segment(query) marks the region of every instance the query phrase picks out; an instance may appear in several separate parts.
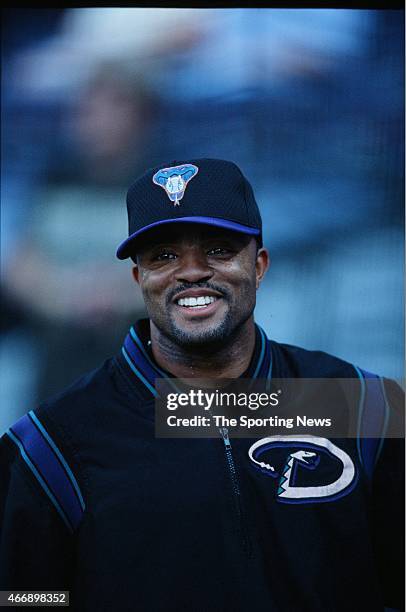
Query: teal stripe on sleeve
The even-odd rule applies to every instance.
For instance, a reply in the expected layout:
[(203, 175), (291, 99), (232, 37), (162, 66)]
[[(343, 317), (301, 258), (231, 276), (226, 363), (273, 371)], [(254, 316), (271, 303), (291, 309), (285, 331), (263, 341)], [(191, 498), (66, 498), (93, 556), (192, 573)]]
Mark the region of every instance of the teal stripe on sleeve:
[(72, 527), (67, 518), (62, 508), (44, 480), (26, 453), (24, 448), (20, 440), (15, 436), (11, 430), (7, 430), (7, 434), (19, 448), (21, 455), (23, 459), (41, 486), (49, 498), (63, 520), (65, 524), (68, 528), (70, 532), (74, 532), (73, 531)]
[(353, 367), (355, 368), (361, 384), (361, 391), (358, 410), (358, 415), (357, 438), (357, 449), (360, 462), (363, 467), (363, 462), (361, 448), (361, 428), (363, 411), (364, 407), (365, 397), (365, 380), (359, 368), (354, 365)]
[(51, 447), (64, 467), (78, 496), (82, 510), (86, 509), (85, 508), (85, 504), (80, 490), (77, 481), (59, 449), (58, 448), (33, 411), (32, 410), (28, 413)]
[(374, 465), (376, 465), (379, 459), (383, 446), (388, 426), (390, 413), (390, 408), (386, 393), (384, 386), (382, 377), (379, 377), (380, 383), (385, 404), (385, 410), (384, 423), (379, 446), (377, 452)]

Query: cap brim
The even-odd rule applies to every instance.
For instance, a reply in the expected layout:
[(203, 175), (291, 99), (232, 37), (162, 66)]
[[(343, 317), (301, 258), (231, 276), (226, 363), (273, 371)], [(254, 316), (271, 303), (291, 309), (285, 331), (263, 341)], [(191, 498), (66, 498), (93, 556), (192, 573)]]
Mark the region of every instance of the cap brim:
[(131, 234), (127, 239), (120, 244), (115, 255), (122, 260), (128, 258), (134, 251), (135, 244), (139, 236), (140, 236), (149, 230), (162, 225), (177, 223), (193, 223), (209, 225), (242, 233), (253, 236), (260, 236), (261, 232), (259, 229), (250, 227), (232, 221), (219, 218), (194, 216), (190, 217), (184, 217), (172, 219), (161, 220), (148, 225)]

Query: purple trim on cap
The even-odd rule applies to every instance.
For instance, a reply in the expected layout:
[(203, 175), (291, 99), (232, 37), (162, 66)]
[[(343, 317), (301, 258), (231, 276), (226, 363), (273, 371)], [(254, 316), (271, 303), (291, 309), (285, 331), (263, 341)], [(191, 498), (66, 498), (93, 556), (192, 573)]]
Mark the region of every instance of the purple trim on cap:
[(210, 225), (236, 231), (253, 236), (257, 236), (261, 233), (259, 229), (246, 226), (236, 222), (219, 218), (200, 216), (194, 216), (190, 217), (185, 217), (161, 220), (150, 224), (136, 231), (120, 244), (116, 254), (119, 259), (123, 259), (128, 258), (127, 249), (139, 235), (148, 230), (161, 225), (172, 223), (194, 223)]

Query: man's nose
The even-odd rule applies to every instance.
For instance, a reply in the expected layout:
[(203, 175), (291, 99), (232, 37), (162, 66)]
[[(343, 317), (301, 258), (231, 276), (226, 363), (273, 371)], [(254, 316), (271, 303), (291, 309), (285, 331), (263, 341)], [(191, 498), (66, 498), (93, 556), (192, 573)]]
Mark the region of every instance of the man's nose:
[(193, 248), (190, 248), (178, 258), (178, 266), (176, 272), (176, 277), (178, 281), (183, 282), (195, 283), (209, 280), (213, 276), (214, 272), (209, 265), (206, 254)]

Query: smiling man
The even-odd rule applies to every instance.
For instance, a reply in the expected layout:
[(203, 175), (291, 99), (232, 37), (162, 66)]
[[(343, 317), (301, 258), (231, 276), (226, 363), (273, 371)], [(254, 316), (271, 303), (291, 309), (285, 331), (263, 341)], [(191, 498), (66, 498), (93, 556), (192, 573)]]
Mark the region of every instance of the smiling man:
[(180, 377), (202, 376), (231, 378), (239, 376), (249, 366), (255, 343), (255, 329), (253, 317), (256, 291), (268, 265), (268, 252), (258, 246), (257, 240), (242, 233), (221, 228), (187, 223), (180, 223), (171, 228), (151, 230), (147, 233), (152, 235), (137, 246), (136, 265), (133, 270), (135, 280), (140, 284), (150, 321), (151, 346), (156, 361), (165, 369)]
[[(383, 611), (384, 606), (401, 608), (403, 575), (402, 440), (384, 438), (401, 389), (331, 355), (272, 342), (254, 320), (255, 296), (269, 264), (268, 251), (263, 247), (261, 218), (251, 186), (235, 164), (224, 160), (200, 159), (166, 164), (148, 171), (131, 186), (127, 195), (129, 236), (118, 248), (117, 257), (133, 259), (133, 277), (141, 289), (149, 317), (132, 326), (119, 353), (56, 397), (21, 418), (1, 439), (2, 487), (1, 589), (69, 591), (73, 610), (245, 612), (255, 609), (283, 612)], [(305, 378), (355, 379), (359, 388), (356, 408), (360, 413), (358, 438), (334, 440), (312, 436), (270, 436), (260, 440), (230, 439), (227, 429), (220, 427), (215, 438), (187, 439), (155, 438), (154, 405), (158, 378), (270, 379)], [(337, 384), (337, 404), (342, 413), (353, 408)], [(374, 433), (374, 438), (365, 438), (363, 430)]]

